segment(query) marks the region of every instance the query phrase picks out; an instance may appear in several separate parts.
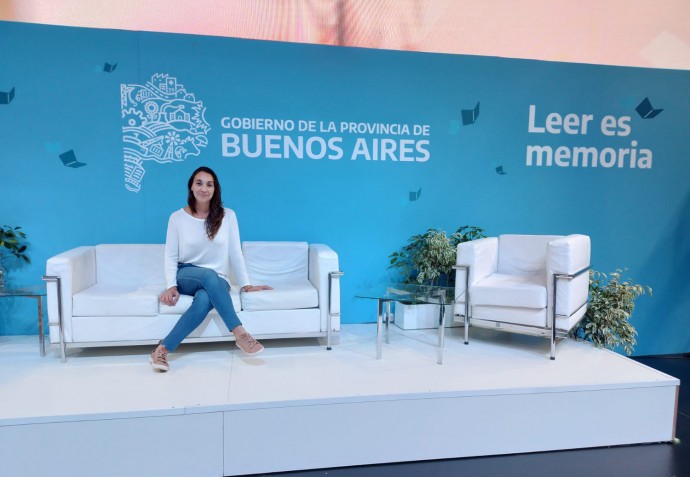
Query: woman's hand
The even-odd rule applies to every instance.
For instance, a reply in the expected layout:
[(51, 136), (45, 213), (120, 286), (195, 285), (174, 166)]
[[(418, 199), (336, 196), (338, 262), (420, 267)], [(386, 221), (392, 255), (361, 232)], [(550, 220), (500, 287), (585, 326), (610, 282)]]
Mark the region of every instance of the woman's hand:
[(176, 286), (173, 286), (161, 294), (159, 298), (161, 302), (169, 306), (174, 306), (178, 301), (180, 295)]
[(242, 287), (242, 291), (245, 292), (251, 292), (267, 290), (272, 290), (273, 288), (267, 285), (261, 285), (255, 286), (251, 285), (247, 285), (247, 286)]

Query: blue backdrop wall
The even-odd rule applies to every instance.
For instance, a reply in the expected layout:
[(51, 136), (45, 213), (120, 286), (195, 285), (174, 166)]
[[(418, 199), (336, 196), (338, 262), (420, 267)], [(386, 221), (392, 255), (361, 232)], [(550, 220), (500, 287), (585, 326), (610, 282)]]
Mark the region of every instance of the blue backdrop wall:
[[(387, 277), (388, 255), (406, 243), (408, 237), (432, 227), (452, 231), (464, 224), (483, 226), (490, 236), (505, 233), (590, 234), (593, 268), (606, 272), (627, 266), (627, 276), (654, 289), (653, 297), (640, 297), (633, 322), (639, 332), (637, 355), (690, 351), (690, 283), (685, 272), (690, 261), (690, 95), (690, 72), (307, 45), (185, 35), (71, 28), (0, 22), (0, 224), (22, 225), (30, 242), (31, 265), (12, 269), (10, 278), (17, 285), (39, 282), (47, 257), (86, 243), (162, 243), (169, 213), (185, 204), (187, 176), (201, 164), (218, 171), (226, 205), (237, 211), (243, 240), (298, 240), (327, 243), (338, 252), (343, 271), (343, 322), (348, 323), (373, 321), (371, 303), (354, 299), (356, 289)], [(35, 334), (35, 309), (18, 299), (0, 302), (0, 334)]]

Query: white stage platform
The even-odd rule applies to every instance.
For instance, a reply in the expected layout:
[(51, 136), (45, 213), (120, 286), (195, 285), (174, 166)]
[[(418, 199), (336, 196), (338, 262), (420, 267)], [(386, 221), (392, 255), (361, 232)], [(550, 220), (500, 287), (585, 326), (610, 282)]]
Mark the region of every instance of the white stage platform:
[(674, 434), (679, 380), (611, 352), (569, 340), (558, 343), (556, 361), (550, 361), (547, 339), (472, 328), (470, 345), (462, 344), (462, 327), (446, 330), (444, 365), (436, 364), (436, 330), (401, 330), (392, 325), (390, 343), (383, 346), (383, 360), (376, 360), (376, 325), (344, 325), (330, 352), (318, 339), (264, 341), (267, 351), (255, 358), (243, 357), (232, 343), (184, 345), (170, 357), (170, 373), (154, 373), (147, 362), (150, 349), (141, 347), (71, 350), (64, 365), (55, 350), (40, 359), (36, 337), (0, 337), (0, 466), (4, 476), (136, 476), (159, 475), (187, 477), (224, 476), (381, 463), (672, 441)]

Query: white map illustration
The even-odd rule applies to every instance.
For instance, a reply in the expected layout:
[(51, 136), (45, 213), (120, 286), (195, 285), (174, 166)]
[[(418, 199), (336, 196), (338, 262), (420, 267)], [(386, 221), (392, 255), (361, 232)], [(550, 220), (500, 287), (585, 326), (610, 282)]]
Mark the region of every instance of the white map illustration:
[(207, 146), (208, 142), (206, 135), (210, 130), (210, 126), (203, 116), (206, 109), (201, 101), (197, 101), (194, 94), (187, 92), (183, 85), (178, 83), (176, 78), (162, 73), (156, 73), (145, 85), (131, 84), (121, 84), (121, 99), (125, 186), (131, 192), (140, 192), (145, 171), (143, 162), (148, 161), (163, 163), (183, 161), (189, 157), (199, 155), (201, 149)]

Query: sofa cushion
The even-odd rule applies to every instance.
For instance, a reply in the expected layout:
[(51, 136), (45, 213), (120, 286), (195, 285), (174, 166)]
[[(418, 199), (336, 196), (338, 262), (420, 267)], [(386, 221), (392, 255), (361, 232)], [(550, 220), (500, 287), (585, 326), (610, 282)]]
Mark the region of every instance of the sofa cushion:
[(275, 289), (255, 292), (248, 292), (242, 293), (242, 310), (249, 311), (284, 310), (314, 308), (318, 307), (318, 293), (315, 287), (306, 279), (300, 282), (282, 283), (272, 284)]
[(257, 285), (271, 285), (291, 282), (300, 283), (308, 279), (308, 243), (304, 242), (244, 242), (242, 248), (249, 277), (252, 284)]
[(544, 275), (536, 276), (530, 276), (508, 275), (496, 273), (480, 281), (470, 289), (470, 298), (472, 305), (484, 305), (518, 307), (541, 309), (547, 307), (547, 292), (544, 280)]
[(109, 285), (97, 284), (73, 295), (73, 316), (154, 316), (158, 314), (158, 297), (165, 286), (155, 285), (142, 286), (132, 285)]
[(164, 245), (160, 244), (102, 244), (96, 246), (96, 283), (101, 284), (118, 286), (122, 284), (145, 286), (150, 285), (159, 285), (165, 288), (164, 264)]
[[(159, 304), (159, 308), (160, 314), (171, 315), (182, 315), (191, 305), (194, 297), (187, 295), (180, 295), (178, 302), (173, 306), (169, 306), (162, 303)], [(239, 292), (237, 287), (232, 287), (230, 292), (235, 312), (241, 312), (241, 302)]]
[(498, 273), (510, 275), (520, 275), (524, 276), (538, 274), (545, 274), (547, 255), (547, 249), (549, 242), (562, 237), (555, 235), (502, 235), (499, 237), (498, 256), (498, 265), (497, 269)]

